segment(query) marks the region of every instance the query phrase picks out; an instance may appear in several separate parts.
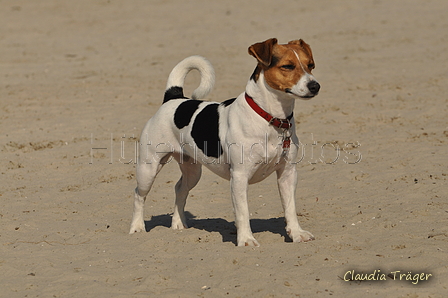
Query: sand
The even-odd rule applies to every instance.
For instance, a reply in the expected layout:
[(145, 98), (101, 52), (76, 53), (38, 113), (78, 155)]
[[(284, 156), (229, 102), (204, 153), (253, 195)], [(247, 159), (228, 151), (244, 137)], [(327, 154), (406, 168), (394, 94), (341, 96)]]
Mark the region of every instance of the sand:
[[(387, 297), (444, 297), (448, 289), (448, 205), (447, 201), (448, 149), (448, 70), (448, 2), (443, 0), (409, 1), (390, 0), (346, 1), (196, 1), (86, 1), (20, 1), (0, 0), (0, 297)], [(174, 185), (180, 174), (174, 161), (161, 172), (147, 201), (145, 213), (147, 232), (129, 235), (135, 177), (135, 142), (148, 118), (160, 107), (167, 77), (175, 63), (195, 53), (207, 57), (215, 67), (218, 82), (208, 98), (219, 102), (242, 93), (256, 61), (246, 53), (249, 45), (276, 36), (281, 43), (301, 38), (312, 46), (316, 63), (315, 75), (322, 87), (320, 94), (310, 101), (296, 101), (297, 132), (305, 150), (298, 168), (297, 210), (302, 227), (317, 236), (315, 242), (290, 243), (284, 231), (283, 214), (274, 176), (250, 188), (251, 225), (261, 247), (237, 247), (228, 182), (204, 170), (203, 178), (190, 195), (187, 204), (189, 229), (176, 231), (169, 228), (174, 202)], [(198, 82), (196, 73), (187, 78), (186, 94), (190, 94)], [(362, 278), (362, 272), (370, 281), (351, 280)]]

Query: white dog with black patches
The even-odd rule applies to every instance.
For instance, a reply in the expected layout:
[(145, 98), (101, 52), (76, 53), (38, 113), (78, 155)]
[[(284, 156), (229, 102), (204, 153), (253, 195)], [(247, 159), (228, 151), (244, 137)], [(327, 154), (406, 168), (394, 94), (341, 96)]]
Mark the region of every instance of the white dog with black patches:
[[(171, 228), (182, 229), (187, 227), (184, 209), (189, 191), (199, 182), (202, 164), (221, 177), (229, 180), (237, 230), (237, 246), (259, 246), (250, 228), (247, 194), (249, 185), (263, 180), (276, 171), (280, 195), (285, 214), (286, 232), (293, 242), (300, 242), (313, 240), (315, 236), (299, 227), (295, 204), (295, 195), (297, 176), (294, 161), (297, 155), (298, 145), (293, 114), (294, 105), (297, 98), (308, 99), (318, 94), (320, 86), (311, 72), (314, 67), (314, 61), (310, 47), (302, 40), (297, 40), (281, 45), (274, 38), (249, 46), (249, 54), (257, 58), (258, 64), (247, 85), (245, 91), (236, 98), (219, 103), (198, 100), (208, 95), (214, 84), (214, 69), (204, 57), (194, 56), (185, 59), (175, 66), (168, 79), (163, 105), (147, 123), (142, 132), (139, 144), (139, 157), (137, 165), (137, 187), (135, 191), (134, 210), (130, 233), (145, 231), (144, 212), (144, 203), (158, 172), (172, 157), (178, 162), (182, 175), (175, 187), (176, 196)], [(199, 70), (201, 77), (200, 86), (193, 92), (192, 99), (184, 97), (183, 86), (186, 76), (191, 69)]]

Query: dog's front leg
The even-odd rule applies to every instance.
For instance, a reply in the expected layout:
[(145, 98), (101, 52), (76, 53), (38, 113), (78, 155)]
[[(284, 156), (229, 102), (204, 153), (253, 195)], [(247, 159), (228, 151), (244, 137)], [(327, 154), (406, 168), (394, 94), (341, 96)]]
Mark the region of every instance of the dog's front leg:
[(286, 231), (289, 237), (295, 242), (303, 242), (307, 241), (314, 240), (314, 236), (309, 232), (302, 229), (301, 228), (298, 221), (295, 203), (295, 193), (297, 182), (297, 173), (294, 165), (286, 164), (284, 168), (277, 170), (277, 180), (282, 203), (284, 209), (286, 224)]
[(249, 211), (247, 198), (248, 184), (248, 176), (244, 173), (237, 173), (233, 172), (231, 176), (230, 185), (231, 183), (231, 194), (235, 215), (235, 223), (237, 230), (237, 246), (259, 246), (259, 244), (253, 235), (250, 226), (249, 215)]
[(139, 188), (136, 188), (134, 194), (134, 208), (133, 215), (131, 223), (130, 234), (137, 232), (145, 231), (144, 214), (144, 204), (146, 199), (146, 195), (142, 196), (140, 196), (138, 189)]

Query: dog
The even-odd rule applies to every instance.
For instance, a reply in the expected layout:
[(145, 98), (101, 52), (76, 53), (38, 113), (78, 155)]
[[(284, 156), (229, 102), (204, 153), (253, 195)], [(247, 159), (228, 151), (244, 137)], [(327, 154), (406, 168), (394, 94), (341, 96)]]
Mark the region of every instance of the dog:
[[(192, 56), (185, 59), (175, 66), (169, 76), (162, 106), (143, 128), (139, 143), (139, 154), (136, 170), (137, 185), (134, 196), (134, 208), (130, 234), (145, 230), (143, 210), (146, 197), (158, 173), (165, 164), (174, 159), (178, 162), (182, 176), (175, 186), (175, 204), (171, 227), (175, 229), (187, 228), (187, 224), (184, 209), (189, 191), (199, 182), (202, 164), (219, 176), (230, 181), (230, 190), (235, 216), (238, 246), (260, 246), (254, 237), (250, 226), (247, 193), (249, 184), (260, 182), (276, 171), (279, 191), (285, 216), (287, 234), (293, 242), (303, 242), (313, 240), (314, 236), (300, 227), (297, 216), (295, 204), (295, 193), (297, 181), (297, 174), (294, 162), (298, 151), (298, 139), (296, 135), (293, 114), (295, 99), (309, 99), (317, 95), (320, 89), (320, 85), (312, 74), (315, 64), (310, 46), (301, 39), (291, 41), (287, 44), (279, 44), (275, 37), (262, 42), (253, 44), (248, 49), (249, 54), (256, 58), (257, 65), (246, 86), (246, 90), (237, 97), (220, 103), (200, 100), (209, 94), (214, 84), (214, 70), (210, 63), (202, 56)], [(184, 96), (183, 87), (186, 75), (193, 69), (199, 70), (201, 78), (199, 85), (193, 92), (191, 99)]]

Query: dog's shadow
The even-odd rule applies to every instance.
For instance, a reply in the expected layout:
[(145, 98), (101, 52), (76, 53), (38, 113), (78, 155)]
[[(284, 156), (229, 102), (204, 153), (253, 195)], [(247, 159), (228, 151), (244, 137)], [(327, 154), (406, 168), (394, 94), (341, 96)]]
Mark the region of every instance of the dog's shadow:
[[(224, 219), (220, 218), (197, 219), (194, 215), (187, 211), (185, 213), (187, 219), (187, 223), (190, 229), (191, 228), (208, 231), (209, 232), (217, 232), (221, 234), (223, 242), (231, 242), (237, 245), (236, 236), (236, 229), (234, 222), (230, 222)], [(276, 217), (278, 218), (262, 219), (251, 219), (250, 222), (252, 230), (254, 234), (262, 232), (269, 232), (280, 235), (284, 238), (285, 242), (293, 242), (287, 235), (285, 228), (285, 224), (284, 217)], [(147, 233), (154, 228), (158, 226), (171, 227), (172, 214), (163, 214), (161, 215), (152, 216), (150, 220), (145, 221), (145, 229)]]

